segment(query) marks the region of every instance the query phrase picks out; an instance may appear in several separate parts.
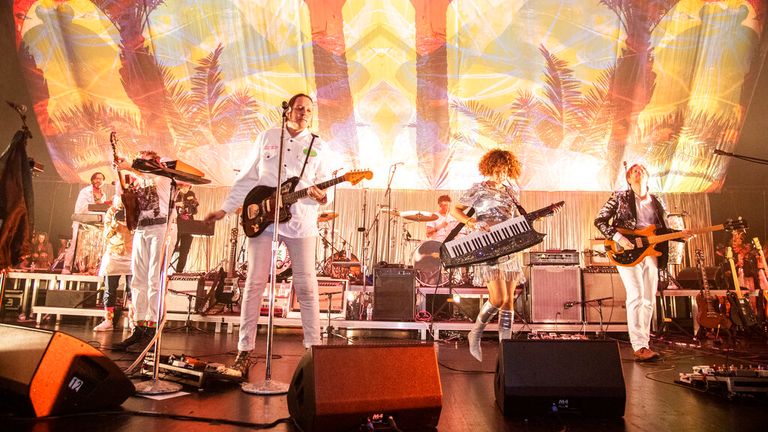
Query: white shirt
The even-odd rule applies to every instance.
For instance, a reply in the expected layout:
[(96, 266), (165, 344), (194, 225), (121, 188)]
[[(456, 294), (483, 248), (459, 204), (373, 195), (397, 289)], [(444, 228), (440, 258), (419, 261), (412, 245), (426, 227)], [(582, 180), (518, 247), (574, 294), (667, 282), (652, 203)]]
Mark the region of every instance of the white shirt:
[(450, 211), (444, 216), (439, 213), (435, 213), (438, 217), (438, 219), (426, 223), (426, 226), (431, 229), (436, 229), (436, 227), (440, 226), (447, 221), (448, 223), (447, 225), (441, 228), (436, 230), (429, 238), (431, 240), (440, 241), (442, 242), (448, 235), (455, 226), (458, 221), (451, 215)]
[(139, 220), (145, 219), (166, 218), (168, 214), (171, 189), (171, 179), (167, 177), (154, 175), (155, 174), (142, 173), (141, 175), (137, 175), (136, 185), (140, 188), (150, 187), (153, 183), (155, 185), (159, 203), (159, 212), (156, 216), (153, 208), (140, 211)]
[(106, 202), (106, 200), (114, 195), (114, 191), (110, 192), (105, 185), (102, 185), (102, 197), (98, 201), (94, 199), (93, 190), (93, 185), (89, 185), (80, 190), (75, 204), (74, 213), (85, 213), (89, 212), (88, 207), (89, 204), (102, 203)]
[(636, 195), (635, 200), (636, 212), (637, 216), (636, 229), (644, 228), (650, 225), (658, 223), (657, 217), (652, 198), (650, 194), (646, 194), (645, 200)]
[[(253, 188), (259, 185), (273, 187), (277, 187), (279, 148), (281, 128), (275, 128), (262, 132), (256, 139), (252, 153), (243, 165), (230, 191), (221, 208), (224, 212), (230, 213), (241, 207), (246, 196)], [(318, 235), (317, 222), (317, 211), (320, 204), (308, 195), (290, 206), (291, 220), (280, 224), (279, 234), (291, 238), (313, 237)], [(312, 137), (310, 130), (306, 129), (295, 137), (291, 137), (286, 129), (285, 136), (282, 176), (283, 182), (292, 177), (298, 177), (302, 169)], [(295, 190), (305, 189), (315, 184), (331, 179), (328, 145), (321, 138), (315, 138), (304, 173)], [(325, 190), (329, 203), (333, 198), (333, 190), (330, 188)], [(271, 223), (264, 231), (272, 233), (274, 228)]]

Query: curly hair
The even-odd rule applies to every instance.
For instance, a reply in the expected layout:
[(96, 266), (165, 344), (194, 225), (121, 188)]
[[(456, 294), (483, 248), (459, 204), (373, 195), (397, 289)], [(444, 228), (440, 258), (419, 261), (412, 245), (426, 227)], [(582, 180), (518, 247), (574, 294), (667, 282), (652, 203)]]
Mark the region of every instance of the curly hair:
[(521, 164), (514, 154), (508, 151), (499, 149), (493, 149), (484, 154), (478, 165), (479, 171), (483, 176), (489, 177), (499, 174), (503, 174), (510, 178), (517, 179), (521, 173)]

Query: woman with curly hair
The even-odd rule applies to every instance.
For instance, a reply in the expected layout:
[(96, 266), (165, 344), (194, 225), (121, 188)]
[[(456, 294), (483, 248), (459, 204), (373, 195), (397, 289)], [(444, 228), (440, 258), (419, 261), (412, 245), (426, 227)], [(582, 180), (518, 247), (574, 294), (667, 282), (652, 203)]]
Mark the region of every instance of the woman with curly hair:
[[(483, 181), (475, 184), (460, 198), (451, 211), (454, 217), (469, 228), (489, 231), (492, 226), (521, 215), (524, 211), (519, 203), (520, 190), (517, 181), (521, 172), (521, 165), (516, 156), (507, 150), (495, 149), (486, 153), (481, 159), (478, 166), (480, 174), (484, 177)], [(499, 315), (498, 333), (500, 341), (511, 338), (511, 330), (514, 317), (514, 293), (517, 286), (525, 281), (522, 270), (522, 259), (520, 254), (514, 254), (473, 266), (474, 274), (479, 275), (489, 290), (489, 299), (481, 308), (473, 328), (468, 335), (470, 352), (478, 361), (482, 361), (481, 341), (483, 332), (488, 322), (497, 314)], [(470, 207), (476, 212), (470, 216), (466, 212)]]

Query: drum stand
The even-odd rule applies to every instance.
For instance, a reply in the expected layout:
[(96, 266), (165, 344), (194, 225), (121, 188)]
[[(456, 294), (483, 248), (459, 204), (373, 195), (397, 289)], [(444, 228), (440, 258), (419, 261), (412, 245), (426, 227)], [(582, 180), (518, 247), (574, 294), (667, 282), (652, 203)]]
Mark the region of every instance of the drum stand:
[(334, 328), (331, 323), (332, 299), (333, 295), (338, 294), (343, 294), (343, 292), (325, 292), (319, 294), (327, 296), (327, 325), (325, 331), (321, 332), (321, 337), (326, 334), (326, 344), (331, 341), (331, 336), (334, 336), (343, 339), (348, 342), (351, 340), (347, 337), (336, 332)]

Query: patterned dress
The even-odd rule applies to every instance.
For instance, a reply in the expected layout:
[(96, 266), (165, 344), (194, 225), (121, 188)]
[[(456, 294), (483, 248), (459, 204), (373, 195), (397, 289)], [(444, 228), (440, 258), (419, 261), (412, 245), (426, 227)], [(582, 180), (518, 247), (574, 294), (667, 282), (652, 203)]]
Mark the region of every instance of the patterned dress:
[[(520, 215), (518, 207), (520, 191), (518, 185), (508, 186), (504, 185), (500, 188), (493, 187), (487, 182), (475, 183), (459, 200), (462, 205), (476, 209), (473, 217), (477, 219), (477, 225), (484, 224), (492, 226)], [(472, 266), (474, 274), (479, 275), (484, 283), (495, 280), (502, 279), (509, 281), (516, 280), (522, 284), (525, 280), (522, 270), (522, 256), (518, 252), (490, 262)]]

